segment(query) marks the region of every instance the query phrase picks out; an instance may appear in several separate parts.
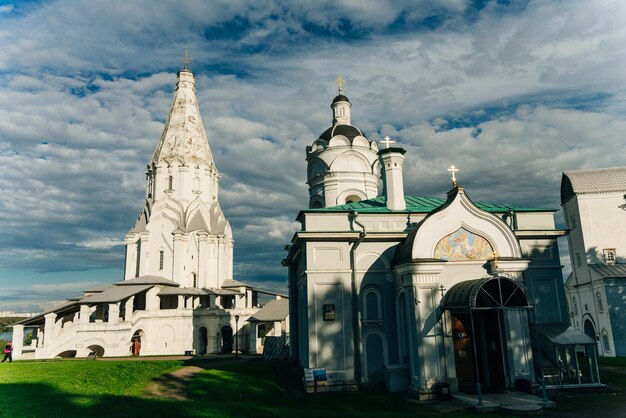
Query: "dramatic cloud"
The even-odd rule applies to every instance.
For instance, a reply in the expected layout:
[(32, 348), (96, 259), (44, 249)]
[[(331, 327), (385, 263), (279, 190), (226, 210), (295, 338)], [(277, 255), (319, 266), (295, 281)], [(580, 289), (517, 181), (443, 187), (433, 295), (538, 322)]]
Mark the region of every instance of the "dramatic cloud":
[(307, 203), (305, 148), (331, 124), (329, 104), (336, 91), (333, 81), (339, 73), (346, 77), (346, 93), (353, 103), (352, 120), (373, 140), (389, 135), (407, 150), (405, 186), (411, 194), (443, 196), (449, 185), (447, 167), (453, 163), (462, 169), (458, 175), (473, 200), (521, 206), (559, 207), (559, 183), (562, 170), (625, 165), (621, 152), (626, 124), (626, 4), (621, 1), (410, 1), (282, 1), (232, 0), (217, 2), (140, 1), (71, 1), (61, 0), (0, 5), (0, 201), (0, 283), (6, 290), (0, 300), (0, 309), (41, 310), (46, 301), (63, 299), (84, 284), (120, 281), (124, 259), (123, 238), (140, 210), (144, 193), (144, 171), (157, 143), (171, 103), (179, 57), (188, 49), (197, 78), (197, 93), (210, 144), (220, 175), (220, 202), (235, 231), (235, 278), (286, 293), (286, 272), (280, 265), (285, 245), (298, 227), (294, 217)]

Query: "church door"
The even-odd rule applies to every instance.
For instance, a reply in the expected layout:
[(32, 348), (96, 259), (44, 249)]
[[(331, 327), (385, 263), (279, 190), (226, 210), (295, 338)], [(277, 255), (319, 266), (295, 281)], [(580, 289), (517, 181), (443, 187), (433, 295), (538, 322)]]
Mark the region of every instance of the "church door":
[(233, 331), (231, 327), (229, 326), (224, 326), (221, 328), (222, 344), (222, 353), (232, 353), (233, 349)]
[(204, 327), (200, 327), (199, 332), (199, 354), (202, 355), (207, 355), (208, 337), (207, 329)]
[[(481, 387), (486, 392), (502, 390), (506, 388), (505, 364), (503, 354), (505, 349), (503, 348), (500, 316), (501, 312), (497, 310), (486, 310), (482, 311), (473, 311), (475, 330), (472, 331), (470, 315), (466, 313), (452, 313), (452, 324), (454, 351), (457, 376), (460, 390), (472, 393), (476, 391), (476, 368), (478, 368)], [(474, 343), (477, 355), (474, 353)]]
[(476, 337), (479, 369), (481, 372), (481, 383), (485, 384), (485, 389), (497, 390), (506, 388), (505, 365), (503, 356), (504, 352), (501, 336), (501, 311), (495, 310), (487, 310), (483, 311), (474, 312), (474, 319), (478, 333)]
[(140, 355), (141, 343), (141, 337), (138, 335), (134, 335), (131, 341), (131, 352), (133, 356), (138, 356)]
[(470, 322), (470, 318), (468, 314), (452, 314), (451, 316), (453, 339), (454, 353), (457, 377), (459, 385), (459, 390), (466, 392), (475, 390), (475, 382), (476, 384), (474, 369), (475, 371), (473, 351), (471, 336), (472, 335)]

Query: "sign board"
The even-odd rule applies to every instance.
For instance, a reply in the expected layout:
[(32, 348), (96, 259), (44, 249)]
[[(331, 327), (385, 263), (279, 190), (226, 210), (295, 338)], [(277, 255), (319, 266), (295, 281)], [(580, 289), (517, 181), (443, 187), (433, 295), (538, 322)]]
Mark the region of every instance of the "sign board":
[(327, 381), (327, 376), (325, 368), (308, 368), (304, 370), (304, 378), (305, 382), (312, 382)]
[(335, 312), (335, 305), (333, 304), (323, 304), (323, 320), (326, 321), (333, 321), (336, 319)]

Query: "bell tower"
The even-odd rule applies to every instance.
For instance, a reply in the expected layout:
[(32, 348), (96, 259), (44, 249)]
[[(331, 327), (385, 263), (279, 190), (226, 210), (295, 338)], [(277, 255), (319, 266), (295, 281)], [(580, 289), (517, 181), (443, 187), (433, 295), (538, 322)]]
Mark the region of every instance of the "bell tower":
[(344, 80), (340, 75), (337, 79), (338, 94), (333, 100), (330, 106), (332, 110), (332, 126), (325, 131), (306, 149), (307, 169), (307, 183), (309, 187), (309, 208), (324, 208), (373, 198), (379, 195), (380, 164), (377, 156), (378, 148), (376, 141), (369, 141), (356, 126), (351, 124), (351, 110), (352, 104), (344, 93)]

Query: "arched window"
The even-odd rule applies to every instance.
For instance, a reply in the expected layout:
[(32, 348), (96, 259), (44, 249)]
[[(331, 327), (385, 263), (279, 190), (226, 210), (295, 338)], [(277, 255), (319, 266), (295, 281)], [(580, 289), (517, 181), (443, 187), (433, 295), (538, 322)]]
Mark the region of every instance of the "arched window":
[(602, 297), (600, 291), (597, 291), (595, 295), (596, 297), (597, 304), (597, 308), (599, 313), (604, 313), (604, 309)]
[(359, 196), (353, 195), (349, 195), (351, 196), (346, 197), (346, 204), (358, 202), (362, 200)]
[(364, 292), (363, 296), (364, 302), (364, 314), (363, 316), (365, 321), (382, 321), (383, 319), (381, 297), (379, 290), (375, 288), (367, 288)]
[(576, 297), (572, 297), (572, 307), (573, 313), (574, 315), (578, 315), (578, 307)]

